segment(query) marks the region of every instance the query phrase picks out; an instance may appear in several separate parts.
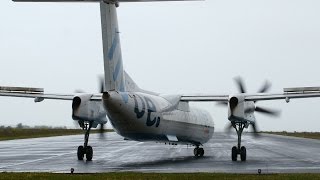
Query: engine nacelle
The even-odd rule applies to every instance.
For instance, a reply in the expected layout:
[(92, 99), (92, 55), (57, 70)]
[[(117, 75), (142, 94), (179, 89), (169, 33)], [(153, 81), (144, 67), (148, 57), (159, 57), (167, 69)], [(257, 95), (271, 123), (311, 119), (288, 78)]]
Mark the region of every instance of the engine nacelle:
[(231, 95), (229, 96), (228, 105), (228, 117), (229, 121), (232, 116), (243, 117), (244, 115), (244, 96), (242, 95)]
[(72, 116), (73, 120), (84, 121), (93, 121), (93, 127), (95, 127), (99, 124), (105, 124), (107, 121), (106, 113), (105, 109), (104, 109), (101, 101), (90, 101), (92, 94), (81, 94), (74, 97), (72, 103)]
[(230, 120), (234, 119), (241, 120), (246, 120), (253, 121), (255, 120), (254, 113), (255, 109), (255, 105), (254, 102), (250, 101), (245, 101), (245, 96), (241, 94), (237, 94), (239, 95), (233, 95), (229, 96), (228, 107), (228, 119)]

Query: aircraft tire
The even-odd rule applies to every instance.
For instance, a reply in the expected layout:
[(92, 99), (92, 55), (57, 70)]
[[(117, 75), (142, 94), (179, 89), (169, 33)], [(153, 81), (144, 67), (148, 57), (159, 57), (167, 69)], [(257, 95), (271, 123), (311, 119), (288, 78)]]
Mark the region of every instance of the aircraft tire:
[(83, 160), (84, 154), (84, 150), (83, 146), (79, 146), (77, 152), (78, 161), (79, 160)]
[(240, 153), (241, 161), (246, 161), (246, 149), (243, 145), (240, 150)]
[(237, 157), (238, 151), (236, 146), (233, 146), (232, 149), (231, 158), (232, 156), (232, 161), (237, 161)]
[(203, 157), (204, 153), (204, 149), (203, 148), (199, 148), (198, 151), (200, 157)]
[(197, 157), (199, 156), (199, 152), (198, 154), (199, 151), (199, 148), (194, 148), (194, 156)]
[(91, 146), (87, 146), (86, 153), (86, 157), (87, 161), (91, 161), (93, 156), (93, 150)]

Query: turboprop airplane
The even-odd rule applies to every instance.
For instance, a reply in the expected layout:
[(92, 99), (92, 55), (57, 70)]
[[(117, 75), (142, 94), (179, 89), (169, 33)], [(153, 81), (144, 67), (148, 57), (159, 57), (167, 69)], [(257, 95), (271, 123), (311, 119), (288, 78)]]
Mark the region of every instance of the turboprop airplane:
[(194, 151), (194, 156), (204, 156), (204, 150), (201, 146), (213, 137), (214, 130), (214, 123), (210, 114), (206, 111), (189, 106), (189, 102), (198, 101), (204, 101), (219, 102), (228, 106), (228, 118), (231, 127), (235, 129), (238, 135), (238, 144), (232, 148), (231, 155), (233, 161), (236, 161), (239, 154), (242, 161), (246, 161), (247, 154), (245, 146), (241, 146), (241, 135), (244, 129), (252, 126), (256, 133), (254, 112), (260, 112), (272, 115), (276, 115), (275, 111), (270, 110), (256, 106), (255, 102), (259, 101), (270, 100), (284, 99), (288, 102), (294, 98), (303, 98), (320, 97), (320, 88), (295, 88), (285, 89), (285, 93), (273, 94), (265, 93), (270, 86), (266, 84), (257, 94), (247, 94), (241, 80), (237, 80), (240, 92), (235, 94), (215, 95), (205, 94), (201, 95), (197, 94), (183, 95), (164, 95), (144, 90), (138, 87), (137, 85), (123, 69), (122, 57), (117, 16), (117, 9), (122, 2), (135, 2), (166, 1), (164, 0), (51, 0), (12, 0), (18, 2), (95, 2), (100, 4), (101, 21), (103, 45), (104, 71), (104, 88), (102, 93), (86, 93), (73, 95), (55, 94), (44, 94), (43, 89), (31, 88), (25, 88), (3, 87), (0, 90), (0, 96), (7, 96), (34, 98), (35, 102), (40, 102), (45, 99), (68, 100), (72, 101), (73, 119), (79, 121), (85, 131), (84, 145), (78, 147), (77, 156), (79, 160), (83, 160), (85, 154), (88, 161), (92, 160), (93, 154), (93, 149), (88, 144), (90, 129), (100, 124), (106, 123), (106, 116), (107, 116), (115, 131), (120, 135), (127, 139), (139, 141), (151, 141), (175, 144), (187, 144), (195, 146)]

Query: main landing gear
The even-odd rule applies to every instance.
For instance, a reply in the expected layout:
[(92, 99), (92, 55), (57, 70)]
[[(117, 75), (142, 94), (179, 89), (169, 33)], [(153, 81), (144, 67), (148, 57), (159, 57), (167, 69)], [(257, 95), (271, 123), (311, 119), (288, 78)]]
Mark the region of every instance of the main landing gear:
[(234, 146), (232, 147), (232, 151), (231, 155), (232, 161), (237, 161), (238, 154), (240, 155), (241, 161), (246, 161), (246, 149), (243, 145), (241, 148), (241, 137), (243, 130), (247, 125), (247, 123), (239, 122), (232, 122), (232, 125), (235, 129), (237, 133), (238, 137), (238, 146)]
[(203, 148), (199, 148), (199, 146), (197, 146), (194, 150), (194, 156), (197, 157), (203, 157), (204, 153), (204, 149)]
[(93, 156), (93, 150), (91, 146), (88, 146), (89, 134), (92, 126), (92, 122), (86, 123), (88, 122), (84, 122), (82, 128), (86, 131), (85, 133), (84, 142), (84, 146), (80, 146), (78, 147), (77, 154), (78, 160), (83, 160), (84, 156), (85, 154), (86, 156), (87, 161), (91, 161)]

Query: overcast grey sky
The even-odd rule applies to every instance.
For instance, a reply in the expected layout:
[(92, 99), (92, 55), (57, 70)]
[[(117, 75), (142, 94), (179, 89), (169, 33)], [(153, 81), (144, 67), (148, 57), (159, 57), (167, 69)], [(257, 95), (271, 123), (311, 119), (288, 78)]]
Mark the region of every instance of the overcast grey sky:
[[(319, 66), (320, 52), (320, 1), (314, 0), (208, 0), (204, 2), (127, 3), (122, 3), (118, 11), (124, 67), (140, 87), (162, 93), (211, 93), (226, 94), (238, 92), (232, 79), (239, 74), (245, 79), (248, 91), (253, 93), (257, 91), (266, 78), (273, 83), (272, 92), (281, 93), (283, 87), (304, 86), (320, 86)], [(97, 92), (97, 75), (103, 73), (102, 47), (101, 37), (99, 5), (94, 3), (14, 3), (9, 0), (1, 0), (0, 7), (0, 85), (17, 86), (44, 87), (46, 92), (55, 93), (73, 93), (76, 88), (89, 92)], [(71, 115), (71, 101), (50, 101), (34, 104), (34, 100), (0, 97), (0, 123), (6, 125), (15, 125), (20, 122), (29, 125), (73, 126)], [(272, 118), (257, 114), (258, 125), (261, 130), (319, 131), (320, 123), (320, 98), (304, 100), (293, 100), (288, 105), (284, 101), (258, 102), (260, 105), (282, 109), (281, 118)], [(195, 106), (204, 108), (211, 112), (218, 129), (223, 129), (227, 121), (227, 109), (217, 106), (212, 103), (194, 103)]]

